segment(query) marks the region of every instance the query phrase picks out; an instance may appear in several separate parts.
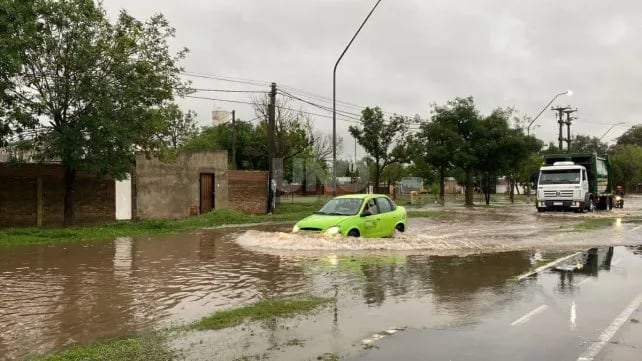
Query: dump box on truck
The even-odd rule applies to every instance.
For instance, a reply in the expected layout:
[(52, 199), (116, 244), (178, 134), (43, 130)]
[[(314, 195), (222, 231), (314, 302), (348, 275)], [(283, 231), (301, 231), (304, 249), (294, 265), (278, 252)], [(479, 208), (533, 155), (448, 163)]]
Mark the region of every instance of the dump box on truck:
[(587, 210), (603, 209), (610, 210), (613, 204), (613, 185), (608, 156), (599, 156), (595, 153), (570, 153), (566, 154), (544, 155), (544, 164), (540, 169), (537, 188), (537, 198), (536, 206), (539, 212), (550, 210), (572, 210), (580, 212)]

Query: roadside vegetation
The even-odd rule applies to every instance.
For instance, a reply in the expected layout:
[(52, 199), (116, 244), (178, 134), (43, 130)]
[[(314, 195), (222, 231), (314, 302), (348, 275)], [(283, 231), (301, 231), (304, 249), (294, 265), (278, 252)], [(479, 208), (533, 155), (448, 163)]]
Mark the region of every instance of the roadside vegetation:
[(331, 298), (310, 297), (306, 298), (288, 298), (264, 300), (250, 305), (239, 308), (221, 311), (209, 316), (205, 317), (191, 326), (192, 329), (201, 330), (216, 330), (236, 326), (248, 321), (252, 321), (269, 319), (275, 317), (290, 317), (312, 311), (318, 307), (331, 301)]
[[(180, 355), (168, 346), (168, 335), (177, 330), (217, 330), (236, 326), (247, 322), (270, 319), (277, 317), (291, 317), (308, 313), (333, 300), (332, 298), (326, 298), (309, 296), (305, 297), (279, 298), (264, 300), (253, 304), (241, 307), (217, 312), (200, 320), (186, 327), (181, 327), (143, 335), (117, 339), (86, 345), (74, 346), (51, 354), (29, 359), (33, 361), (105, 361), (166, 361), (178, 359)], [(293, 340), (288, 345), (301, 344), (301, 340)]]
[(168, 347), (165, 337), (156, 334), (137, 337), (132, 337), (107, 341), (90, 345), (83, 345), (75, 346), (47, 356), (42, 356), (32, 359), (32, 361), (102, 361), (106, 360), (115, 361), (168, 361), (176, 359), (178, 355)]
[(587, 231), (611, 227), (615, 224), (615, 218), (592, 218), (590, 219), (586, 219), (579, 223), (564, 229), (566, 231)]
[(321, 203), (317, 201), (302, 203), (281, 203), (272, 215), (255, 215), (224, 209), (185, 219), (175, 220), (154, 220), (135, 222), (120, 222), (95, 226), (47, 229), (43, 228), (20, 228), (0, 230), (0, 247), (7, 247), (31, 244), (41, 244), (71, 242), (104, 240), (120, 237), (134, 237), (181, 233), (209, 227), (252, 223), (297, 221), (304, 216), (312, 213), (320, 207)]

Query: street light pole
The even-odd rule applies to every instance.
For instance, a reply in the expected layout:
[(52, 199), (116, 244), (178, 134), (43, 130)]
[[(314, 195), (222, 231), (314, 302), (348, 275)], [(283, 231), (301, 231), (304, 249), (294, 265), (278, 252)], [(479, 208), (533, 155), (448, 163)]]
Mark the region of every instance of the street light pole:
[[(527, 127), (527, 136), (531, 135), (530, 134), (530, 128), (531, 126), (543, 113), (558, 97), (563, 95), (567, 95), (571, 96), (573, 94), (572, 90), (566, 90), (555, 95), (542, 109), (529, 123)], [(531, 200), (531, 196), (530, 177), (527, 183), (528, 191), (528, 203), (530, 204)], [(527, 166), (527, 175), (529, 171), (528, 167)]]
[(382, 0), (378, 0), (360, 26), (348, 44), (339, 57), (335, 64), (333, 71), (333, 125), (332, 129), (333, 153), (332, 176), (332, 192), (334, 197), (336, 194), (336, 73), (339, 63), (363, 27), (367, 21), (381, 1)]
[(626, 123), (622, 122), (618, 122), (620, 123), (616, 123), (611, 126), (599, 139), (601, 142), (601, 139), (605, 136), (616, 126), (620, 125), (624, 125)]
[(566, 91), (556, 94), (546, 105), (535, 117), (528, 125), (527, 128), (527, 135), (530, 135), (530, 128), (531, 126), (541, 115), (559, 96), (563, 95), (567, 95), (572, 96), (573, 93), (572, 90), (566, 90)]

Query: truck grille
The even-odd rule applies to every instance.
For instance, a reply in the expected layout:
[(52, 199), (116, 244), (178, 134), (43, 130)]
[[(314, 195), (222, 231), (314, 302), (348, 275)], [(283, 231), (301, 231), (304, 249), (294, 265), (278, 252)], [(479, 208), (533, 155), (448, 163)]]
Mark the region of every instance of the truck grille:
[(563, 198), (572, 198), (573, 196), (573, 191), (571, 190), (554, 191), (550, 190), (545, 190), (544, 193), (545, 198), (558, 198), (556, 197)]

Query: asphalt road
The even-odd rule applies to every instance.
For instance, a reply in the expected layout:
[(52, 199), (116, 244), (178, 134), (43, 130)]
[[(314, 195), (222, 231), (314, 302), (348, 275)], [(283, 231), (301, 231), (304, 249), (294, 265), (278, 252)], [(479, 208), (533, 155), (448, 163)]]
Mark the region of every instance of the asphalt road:
[(494, 311), (477, 318), (473, 324), (456, 325), (452, 327), (409, 329), (375, 340), (368, 339), (364, 342), (368, 344), (367, 350), (349, 360), (447, 360), (451, 361), (474, 360), (522, 360), (526, 361), (557, 360), (575, 360), (579, 361), (600, 360), (632, 361), (642, 359), (642, 315), (640, 309), (642, 301), (642, 248), (624, 247), (606, 247), (578, 254), (551, 267), (544, 267), (540, 272), (522, 279), (517, 286), (510, 290), (510, 301), (497, 304)]

